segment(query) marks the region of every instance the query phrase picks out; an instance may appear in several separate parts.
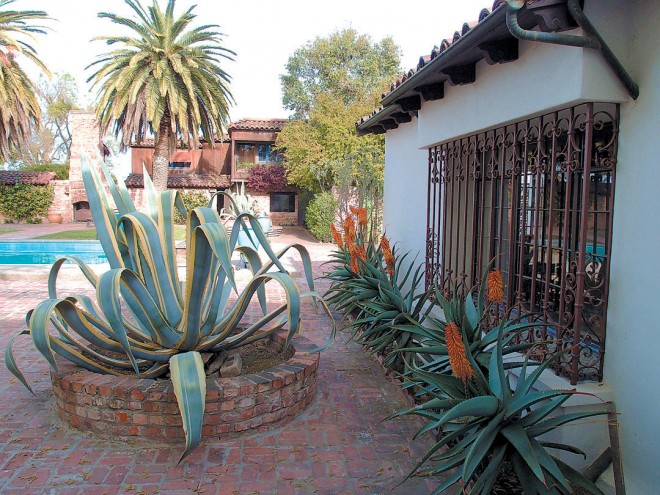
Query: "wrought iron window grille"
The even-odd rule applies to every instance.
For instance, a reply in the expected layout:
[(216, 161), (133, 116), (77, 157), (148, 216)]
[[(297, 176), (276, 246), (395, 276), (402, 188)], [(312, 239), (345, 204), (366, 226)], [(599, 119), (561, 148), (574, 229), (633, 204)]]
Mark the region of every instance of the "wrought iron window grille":
[(505, 303), (490, 312), (491, 323), (495, 324), (503, 317), (530, 311), (541, 325), (525, 336), (534, 346), (533, 357), (547, 359), (562, 350), (567, 350), (556, 363), (556, 372), (570, 378), (572, 384), (585, 380), (602, 380), (612, 236), (612, 224), (619, 115), (618, 105), (609, 103), (587, 103), (498, 127), (429, 148), (428, 175), (426, 260), (426, 286), (437, 284), (445, 296), (464, 295), (480, 281), (491, 260), (502, 272), (505, 283)]

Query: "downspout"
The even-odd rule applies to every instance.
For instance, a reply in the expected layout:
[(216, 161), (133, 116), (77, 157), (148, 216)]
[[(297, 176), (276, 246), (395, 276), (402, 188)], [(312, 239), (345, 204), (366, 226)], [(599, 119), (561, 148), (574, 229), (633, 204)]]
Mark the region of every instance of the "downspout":
[(578, 0), (568, 0), (568, 9), (571, 15), (584, 32), (586, 36), (581, 36), (526, 30), (519, 25), (517, 17), (518, 11), (526, 4), (525, 0), (507, 0), (508, 8), (506, 15), (506, 24), (511, 34), (518, 39), (586, 48), (590, 48), (598, 50), (617, 77), (624, 85), (626, 90), (634, 101), (639, 97), (639, 88), (589, 20), (580, 6)]

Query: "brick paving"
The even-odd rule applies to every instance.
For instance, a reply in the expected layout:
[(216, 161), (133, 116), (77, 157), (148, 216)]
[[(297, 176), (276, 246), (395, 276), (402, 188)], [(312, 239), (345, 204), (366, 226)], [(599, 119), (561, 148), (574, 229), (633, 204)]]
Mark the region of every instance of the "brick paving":
[[(101, 440), (63, 424), (55, 413), (47, 365), (34, 349), (28, 338), (18, 339), (15, 354), (36, 394), (32, 395), (0, 364), (0, 494), (113, 495), (119, 494), (148, 495), (203, 494), (207, 495), (324, 494), (429, 494), (435, 484), (429, 479), (414, 478), (396, 487), (428, 446), (428, 440), (413, 442), (412, 437), (421, 424), (414, 417), (382, 423), (384, 416), (407, 406), (407, 402), (398, 385), (386, 378), (378, 362), (349, 340), (347, 332), (338, 333), (336, 343), (321, 354), (317, 397), (303, 414), (284, 427), (262, 434), (251, 434), (234, 441), (219, 441), (209, 437), (180, 465), (175, 465), (183, 447), (141, 442), (123, 443)], [(10, 337), (23, 328), (25, 312), (48, 295), (45, 282), (11, 281), (0, 285), (0, 348), (5, 349)], [(329, 319), (306, 303), (303, 314), (305, 336), (318, 344), (325, 341), (329, 331)], [(315, 260), (315, 275), (321, 275), (331, 245), (308, 242), (299, 229), (283, 233), (276, 243), (288, 243), (302, 238)], [(85, 283), (71, 279), (58, 286), (62, 295), (86, 290)], [(318, 289), (325, 290), (328, 283), (318, 280)], [(269, 291), (269, 298), (279, 298), (277, 291)], [(33, 235), (41, 235), (39, 229), (32, 229)]]

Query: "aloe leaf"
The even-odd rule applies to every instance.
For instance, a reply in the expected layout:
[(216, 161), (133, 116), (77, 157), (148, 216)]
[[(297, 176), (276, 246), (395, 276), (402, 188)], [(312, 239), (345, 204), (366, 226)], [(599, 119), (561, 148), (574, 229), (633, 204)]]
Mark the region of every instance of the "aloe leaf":
[(470, 448), (467, 455), (466, 460), (463, 466), (463, 479), (467, 481), (471, 479), (476, 469), (490, 452), (492, 445), (502, 425), (502, 420), (504, 417), (504, 411), (502, 411), (491, 419), (487, 426), (483, 428)]
[(488, 462), (487, 466), (476, 479), (469, 494), (490, 495), (493, 487), (497, 480), (501, 465), (506, 455), (507, 449), (507, 445), (502, 445), (493, 449), (492, 456)]
[(558, 467), (562, 472), (563, 475), (575, 486), (586, 490), (594, 495), (604, 495), (604, 493), (599, 489), (597, 485), (569, 465), (558, 459), (553, 457)]
[(558, 427), (568, 423), (582, 419), (599, 415), (606, 415), (608, 411), (602, 410), (598, 411), (593, 411), (563, 414), (558, 416), (547, 419), (533, 426), (527, 428), (528, 433), (533, 436), (536, 437), (553, 430)]
[(34, 392), (17, 365), (15, 358), (13, 354), (13, 345), (15, 338), (23, 333), (22, 332), (13, 336), (12, 336), (6, 348), (5, 347), (4, 359), (5, 365), (10, 372), (34, 395)]
[(556, 483), (559, 483), (564, 490), (568, 493), (570, 493), (571, 489), (566, 479), (561, 471), (558, 467), (553, 458), (541, 444), (534, 438), (529, 439), (536, 457), (543, 469), (553, 477)]
[(513, 424), (501, 429), (500, 431), (518, 452), (520, 456), (529, 467), (541, 483), (547, 484), (543, 471), (529, 437), (523, 428), (515, 424)]
[(205, 408), (206, 382), (206, 376), (204, 370), (204, 366), (200, 353), (193, 351), (177, 354), (171, 358), (170, 363), (171, 380), (181, 416), (186, 439), (186, 447), (177, 464), (181, 462), (201, 441), (202, 427)]

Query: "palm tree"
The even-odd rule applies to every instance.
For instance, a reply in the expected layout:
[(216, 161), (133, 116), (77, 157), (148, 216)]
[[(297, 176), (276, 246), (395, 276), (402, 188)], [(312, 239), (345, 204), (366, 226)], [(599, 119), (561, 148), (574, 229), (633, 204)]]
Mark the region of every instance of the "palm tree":
[(174, 17), (175, 0), (169, 0), (164, 12), (155, 0), (146, 10), (137, 0), (124, 0), (138, 17), (126, 18), (110, 13), (99, 13), (99, 17), (106, 18), (133, 31), (133, 36), (109, 36), (96, 38), (119, 48), (102, 55), (87, 68), (95, 66), (96, 71), (88, 80), (100, 89), (97, 110), (101, 131), (105, 133), (112, 125), (116, 137), (121, 136), (121, 145), (124, 150), (133, 142), (141, 143), (149, 132), (155, 135), (152, 177), (157, 190), (164, 191), (167, 187), (169, 157), (178, 139), (183, 139), (191, 146), (198, 147), (200, 133), (213, 146), (214, 138), (228, 121), (229, 106), (233, 101), (229, 88), (230, 77), (220, 66), (220, 58), (232, 59), (233, 52), (220, 45), (222, 33), (216, 31), (217, 25), (203, 25), (186, 31), (195, 17), (192, 6), (179, 17)]
[(36, 86), (19, 65), (17, 58), (22, 55), (34, 63), (47, 74), (50, 74), (42, 61), (37, 56), (36, 50), (27, 41), (34, 40), (34, 34), (46, 34), (43, 26), (31, 25), (29, 21), (49, 19), (44, 11), (26, 11), (4, 10), (15, 0), (0, 0), (0, 163), (8, 160), (25, 145), (29, 137), (39, 125), (41, 111), (36, 96)]

